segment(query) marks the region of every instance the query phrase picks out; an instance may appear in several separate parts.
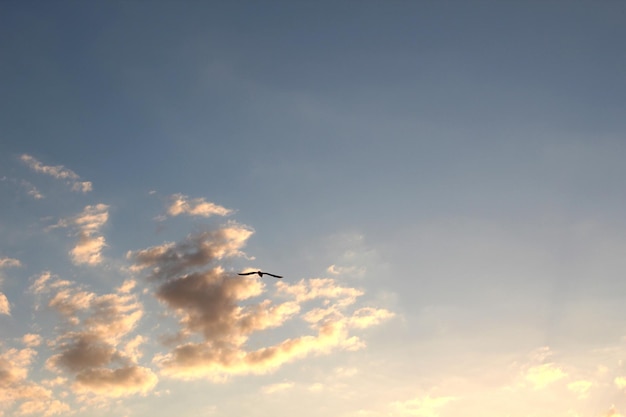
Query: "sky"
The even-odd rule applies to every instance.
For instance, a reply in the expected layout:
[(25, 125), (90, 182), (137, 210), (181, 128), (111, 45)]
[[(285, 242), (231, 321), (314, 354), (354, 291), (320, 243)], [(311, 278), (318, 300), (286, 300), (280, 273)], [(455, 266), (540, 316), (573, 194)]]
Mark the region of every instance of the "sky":
[[(621, 417), (626, 415), (626, 117), (626, 4), (622, 1), (378, 1), (78, 2), (1, 2), (0, 12), (0, 416), (153, 417), (231, 416), (436, 417)], [(257, 269), (280, 275), (283, 279), (236, 274)]]

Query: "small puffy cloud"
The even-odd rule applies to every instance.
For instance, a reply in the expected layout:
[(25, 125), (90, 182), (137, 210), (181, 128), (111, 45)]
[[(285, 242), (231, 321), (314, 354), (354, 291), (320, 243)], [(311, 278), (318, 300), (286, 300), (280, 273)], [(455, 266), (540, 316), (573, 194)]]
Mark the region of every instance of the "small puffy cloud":
[(92, 183), (88, 181), (82, 181), (80, 182), (76, 182), (72, 184), (72, 191), (86, 193), (90, 191), (92, 191)]
[(108, 210), (109, 206), (104, 204), (87, 205), (82, 212), (73, 217), (61, 220), (51, 228), (71, 226), (77, 230), (78, 241), (74, 247), (70, 252), (71, 259), (76, 264), (81, 264), (96, 265), (102, 262), (102, 251), (106, 244), (105, 238), (99, 234), (101, 228), (108, 220)]
[(186, 196), (181, 194), (175, 194), (170, 197), (170, 204), (167, 209), (167, 214), (171, 216), (176, 216), (184, 214), (192, 216), (209, 217), (216, 215), (221, 216), (225, 216), (230, 214), (234, 211), (207, 201), (203, 198), (190, 199)]
[(39, 294), (43, 293), (47, 291), (47, 288), (46, 283), (50, 280), (52, 276), (51, 272), (47, 271), (44, 271), (35, 281), (32, 285), (31, 284), (30, 291), (34, 294)]
[(527, 382), (529, 382), (534, 389), (541, 389), (567, 376), (567, 373), (565, 372), (559, 367), (552, 363), (547, 363), (531, 367), (526, 371), (525, 378)]
[(438, 410), (457, 398), (449, 396), (443, 397), (432, 397), (429, 395), (404, 401), (396, 401), (391, 404), (391, 408), (398, 412), (403, 416), (432, 417), (438, 417)]
[(92, 186), (91, 182), (85, 181), (80, 181), (80, 177), (76, 173), (69, 169), (68, 169), (61, 165), (55, 166), (51, 166), (45, 165), (35, 158), (26, 154), (20, 155), (20, 160), (36, 172), (53, 177), (53, 178), (66, 181), (73, 191), (85, 193), (92, 190)]
[(72, 318), (76, 312), (89, 308), (91, 301), (96, 295), (90, 292), (82, 291), (73, 288), (64, 288), (57, 292), (51, 300), (49, 301), (48, 306), (53, 308), (68, 318)]
[(28, 347), (35, 347), (40, 345), (42, 339), (40, 335), (36, 334), (27, 334), (22, 337), (22, 343)]
[(22, 266), (20, 260), (12, 258), (4, 257), (5, 258), (0, 258), (0, 269), (3, 268), (14, 267), (18, 267)]
[(350, 266), (339, 266), (334, 264), (327, 267), (327, 272), (332, 275), (346, 275), (350, 276), (363, 277), (366, 271), (366, 267)]
[(135, 288), (136, 284), (137, 284), (135, 280), (126, 280), (121, 286), (117, 288), (117, 292), (119, 293), (123, 293), (125, 294), (130, 292), (131, 290)]

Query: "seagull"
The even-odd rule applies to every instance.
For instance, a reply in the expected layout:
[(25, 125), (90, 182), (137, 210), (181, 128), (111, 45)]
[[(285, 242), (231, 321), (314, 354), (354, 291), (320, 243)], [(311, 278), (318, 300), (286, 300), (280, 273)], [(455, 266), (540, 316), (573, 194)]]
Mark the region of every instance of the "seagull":
[(268, 275), (277, 278), (284, 278), (281, 276), (275, 275), (270, 273), (259, 271), (252, 271), (250, 272), (242, 273), (238, 273), (238, 275), (244, 276), (246, 275), (250, 275), (257, 274), (260, 276), (258, 277), (263, 277), (263, 275)]

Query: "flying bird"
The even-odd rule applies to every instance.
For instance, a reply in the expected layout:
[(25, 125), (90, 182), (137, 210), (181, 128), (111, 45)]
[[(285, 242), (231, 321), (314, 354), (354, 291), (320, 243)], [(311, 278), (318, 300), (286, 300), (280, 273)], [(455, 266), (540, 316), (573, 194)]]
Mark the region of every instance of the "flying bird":
[(284, 278), (281, 276), (275, 275), (270, 273), (259, 271), (253, 271), (244, 273), (239, 273), (237, 274), (243, 276), (247, 275), (251, 275), (256, 274), (260, 277), (263, 277), (263, 275), (268, 275), (277, 278)]

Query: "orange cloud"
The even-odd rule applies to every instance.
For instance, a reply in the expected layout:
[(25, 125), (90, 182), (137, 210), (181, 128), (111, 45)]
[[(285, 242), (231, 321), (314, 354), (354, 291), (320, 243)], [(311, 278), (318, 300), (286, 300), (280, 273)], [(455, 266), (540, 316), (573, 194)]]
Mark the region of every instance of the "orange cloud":
[(102, 262), (102, 251), (106, 244), (105, 238), (99, 234), (100, 230), (108, 220), (108, 210), (109, 206), (104, 204), (87, 205), (82, 212), (73, 217), (59, 220), (56, 225), (50, 226), (47, 230), (62, 227), (72, 227), (77, 229), (78, 242), (70, 252), (71, 259), (76, 264), (81, 264), (96, 265)]
[[(38, 412), (39, 409), (37, 405), (46, 402), (50, 402), (52, 394), (50, 390), (28, 380), (29, 369), (36, 355), (36, 351), (29, 347), (22, 349), (9, 349), (0, 354), (0, 415), (3, 409), (10, 406), (17, 401), (24, 401), (20, 409), (20, 413), (24, 414), (32, 412)], [(58, 414), (59, 407), (61, 403), (55, 402), (47, 415), (51, 415)]]

